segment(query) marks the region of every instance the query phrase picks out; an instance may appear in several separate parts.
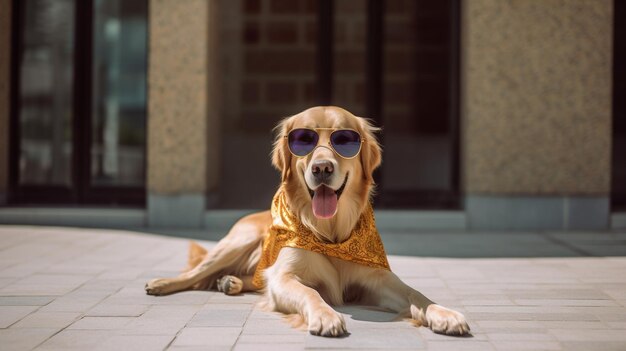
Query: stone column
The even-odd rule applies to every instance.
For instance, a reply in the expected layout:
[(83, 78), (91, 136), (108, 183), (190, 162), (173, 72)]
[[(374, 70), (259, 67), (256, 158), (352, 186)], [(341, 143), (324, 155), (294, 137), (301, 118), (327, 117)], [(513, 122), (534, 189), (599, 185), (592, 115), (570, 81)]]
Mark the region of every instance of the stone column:
[(611, 165), (611, 90), (613, 9), (611, 0), (541, 0), (464, 0), (462, 20), (462, 119), (463, 123), (462, 140), (464, 186), (469, 227), (475, 229), (603, 229), (608, 227)]
[(7, 199), (9, 170), (9, 132), (10, 110), (10, 89), (11, 39), (12, 13), (11, 4), (11, 0), (0, 0), (0, 205), (5, 204)]
[(208, 53), (208, 28), (209, 2), (205, 0), (150, 0), (149, 34), (150, 40), (149, 49), (148, 144), (147, 186), (148, 194), (148, 225), (163, 227), (202, 227), (205, 209), (207, 182), (207, 113), (208, 79), (207, 57)]

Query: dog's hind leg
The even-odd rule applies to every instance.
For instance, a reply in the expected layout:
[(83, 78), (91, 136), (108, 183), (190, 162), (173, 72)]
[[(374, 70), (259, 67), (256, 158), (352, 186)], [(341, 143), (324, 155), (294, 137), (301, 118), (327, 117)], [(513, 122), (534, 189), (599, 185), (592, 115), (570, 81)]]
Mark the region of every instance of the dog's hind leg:
[(201, 281), (209, 281), (208, 285), (212, 286), (219, 276), (231, 274), (242, 275), (251, 275), (255, 270), (259, 260), (261, 243), (267, 232), (271, 219), (269, 210), (244, 217), (235, 224), (226, 237), (219, 242), (213, 249), (209, 251), (198, 265), (174, 278), (164, 278), (154, 279), (148, 282), (145, 287), (146, 292), (151, 295), (165, 295), (184, 290), (188, 290)]

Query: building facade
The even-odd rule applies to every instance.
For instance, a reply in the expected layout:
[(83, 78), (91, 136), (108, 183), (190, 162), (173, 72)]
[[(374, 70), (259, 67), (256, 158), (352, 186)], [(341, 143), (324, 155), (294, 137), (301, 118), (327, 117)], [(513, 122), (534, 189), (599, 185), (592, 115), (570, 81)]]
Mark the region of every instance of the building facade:
[(383, 165), (377, 174), (378, 192), (375, 204), (382, 222), (405, 226), (457, 229), (606, 229), (623, 226), (620, 211), (626, 203), (626, 109), (620, 93), (625, 93), (624, 6), (611, 0), (534, 1), (466, 0), (431, 1), (377, 0), (150, 0), (132, 1), (110, 0), (0, 0), (0, 203), (0, 217), (7, 223), (34, 208), (67, 207), (134, 210), (140, 222), (153, 227), (203, 227), (242, 210), (267, 207), (279, 180), (269, 161), (273, 127), (280, 119), (315, 105), (339, 105), (382, 126), (379, 137), (384, 148)]

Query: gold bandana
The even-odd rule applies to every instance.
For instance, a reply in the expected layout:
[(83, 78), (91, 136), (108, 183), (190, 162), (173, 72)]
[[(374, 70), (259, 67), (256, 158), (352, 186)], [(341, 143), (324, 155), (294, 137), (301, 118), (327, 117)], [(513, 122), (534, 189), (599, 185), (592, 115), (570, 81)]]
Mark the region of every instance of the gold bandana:
[(369, 204), (359, 219), (348, 240), (341, 243), (326, 243), (319, 240), (308, 228), (303, 225), (287, 206), (286, 197), (283, 191), (279, 191), (275, 196), (272, 202), (271, 211), (273, 222), (269, 229), (269, 236), (263, 241), (262, 255), (253, 278), (253, 284), (261, 289), (264, 285), (264, 279), (262, 274), (264, 270), (274, 264), (280, 251), (283, 247), (299, 248), (319, 253), (324, 255), (376, 268), (390, 269), (382, 241), (376, 228), (372, 206)]

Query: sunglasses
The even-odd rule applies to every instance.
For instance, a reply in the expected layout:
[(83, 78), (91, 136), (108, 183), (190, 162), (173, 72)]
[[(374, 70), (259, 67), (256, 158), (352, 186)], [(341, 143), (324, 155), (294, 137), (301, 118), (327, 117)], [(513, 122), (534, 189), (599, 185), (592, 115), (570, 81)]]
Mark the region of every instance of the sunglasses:
[(318, 146), (319, 138), (318, 130), (332, 130), (329, 143), (333, 150), (340, 156), (344, 158), (349, 159), (356, 157), (360, 152), (363, 141), (360, 134), (356, 131), (351, 129), (321, 128), (310, 129), (308, 128), (298, 128), (290, 131), (287, 136), (289, 149), (292, 154), (299, 157), (303, 157), (309, 154)]

